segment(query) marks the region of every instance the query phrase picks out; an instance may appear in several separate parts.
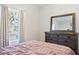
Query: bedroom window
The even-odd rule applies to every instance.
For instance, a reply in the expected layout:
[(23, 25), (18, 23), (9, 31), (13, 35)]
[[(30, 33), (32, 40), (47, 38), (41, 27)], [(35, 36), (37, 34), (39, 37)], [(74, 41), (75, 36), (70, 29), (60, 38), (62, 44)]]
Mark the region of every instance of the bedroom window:
[(23, 23), (23, 17), (24, 19), (23, 14), (23, 10), (13, 9), (15, 8), (10, 8), (4, 5), (0, 5), (0, 47), (4, 47), (9, 45), (13, 45), (17, 44), (21, 42), (24, 42), (24, 36)]
[(19, 43), (20, 35), (20, 21), (19, 14), (19, 10), (10, 8), (8, 8), (8, 13), (9, 25), (9, 45), (13, 45)]

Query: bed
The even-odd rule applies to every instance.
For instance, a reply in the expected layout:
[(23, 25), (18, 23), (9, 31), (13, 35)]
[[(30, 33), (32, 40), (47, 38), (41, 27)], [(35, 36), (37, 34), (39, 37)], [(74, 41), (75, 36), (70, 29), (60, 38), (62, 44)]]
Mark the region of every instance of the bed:
[(53, 44), (45, 42), (38, 41), (32, 40), (34, 41), (27, 41), (13, 46), (8, 46), (4, 48), (0, 48), (0, 55), (75, 55), (74, 51), (68, 47), (61, 45)]

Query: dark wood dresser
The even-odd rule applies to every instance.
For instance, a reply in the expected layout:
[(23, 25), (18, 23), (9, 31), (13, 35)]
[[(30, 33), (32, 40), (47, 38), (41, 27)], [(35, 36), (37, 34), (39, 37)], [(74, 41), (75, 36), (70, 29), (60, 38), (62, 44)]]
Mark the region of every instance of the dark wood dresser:
[(77, 33), (67, 32), (63, 33), (59, 32), (45, 32), (45, 41), (48, 42), (57, 44), (64, 45), (70, 47), (77, 55), (78, 51), (78, 40)]

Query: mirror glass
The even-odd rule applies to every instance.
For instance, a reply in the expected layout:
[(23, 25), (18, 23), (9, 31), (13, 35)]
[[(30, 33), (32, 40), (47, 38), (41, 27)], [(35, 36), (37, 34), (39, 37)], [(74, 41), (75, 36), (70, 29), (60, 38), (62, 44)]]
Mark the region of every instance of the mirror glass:
[(60, 16), (55, 17), (57, 16), (53, 17), (52, 18), (51, 20), (52, 22), (51, 21), (52, 25), (51, 23), (52, 27), (51, 29), (54, 30), (62, 30), (69, 31), (73, 31), (73, 16), (71, 15), (67, 15), (65, 16), (66, 15), (62, 16), (58, 17)]

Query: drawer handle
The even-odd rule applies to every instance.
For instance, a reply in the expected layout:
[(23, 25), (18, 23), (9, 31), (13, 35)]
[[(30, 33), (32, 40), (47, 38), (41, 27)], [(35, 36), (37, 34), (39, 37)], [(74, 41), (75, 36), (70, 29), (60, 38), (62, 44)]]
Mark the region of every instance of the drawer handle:
[(71, 38), (69, 35), (68, 38)]
[(69, 41), (65, 40), (66, 43)]
[(60, 35), (57, 35), (58, 38)]

